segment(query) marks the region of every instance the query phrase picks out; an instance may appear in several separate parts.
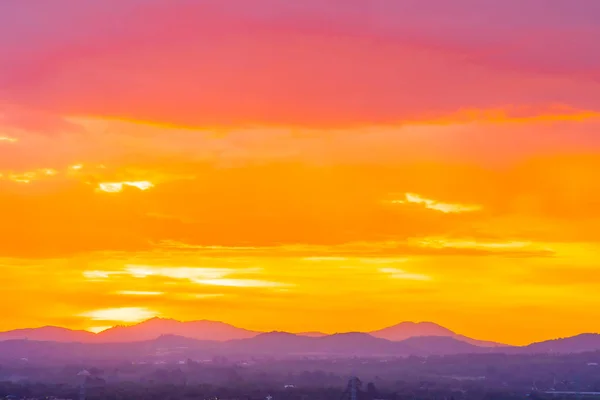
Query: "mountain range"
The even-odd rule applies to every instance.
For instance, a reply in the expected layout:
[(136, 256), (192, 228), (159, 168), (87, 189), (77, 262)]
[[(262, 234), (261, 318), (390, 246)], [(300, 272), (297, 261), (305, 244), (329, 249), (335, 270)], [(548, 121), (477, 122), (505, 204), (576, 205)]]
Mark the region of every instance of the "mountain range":
[[(249, 339), (265, 333), (243, 329), (222, 322), (202, 320), (185, 322), (156, 317), (137, 324), (126, 326), (116, 326), (96, 334), (86, 331), (49, 326), (39, 328), (15, 330), (0, 333), (0, 341), (6, 340), (25, 339), (39, 341), (96, 343), (131, 342), (152, 340), (164, 335), (173, 335), (200, 340), (217, 341), (221, 342), (242, 339)], [(431, 322), (402, 322), (402, 323), (376, 331), (364, 332), (373, 337), (390, 341), (402, 341), (415, 337), (449, 337), (459, 341), (482, 347), (505, 347), (506, 345), (473, 339), (456, 333), (446, 328)], [(319, 332), (303, 332), (295, 334), (296, 336), (317, 338), (331, 335)]]
[(90, 332), (56, 327), (47, 327), (0, 332), (0, 353), (5, 356), (12, 355), (19, 358), (54, 357), (112, 357), (141, 357), (170, 349), (165, 354), (189, 353), (204, 356), (227, 354), (265, 355), (278, 357), (295, 356), (371, 356), (444, 355), (468, 353), (499, 353), (516, 354), (539, 353), (570, 353), (600, 350), (600, 334), (584, 334), (569, 338), (551, 340), (520, 347), (504, 345), (499, 343), (478, 340), (461, 335), (432, 322), (404, 322), (384, 329), (368, 332), (326, 334), (318, 332), (291, 333), (283, 332), (260, 332), (243, 329), (221, 322), (203, 320), (199, 321), (183, 322), (171, 319), (154, 318), (132, 326), (117, 326), (96, 334)]

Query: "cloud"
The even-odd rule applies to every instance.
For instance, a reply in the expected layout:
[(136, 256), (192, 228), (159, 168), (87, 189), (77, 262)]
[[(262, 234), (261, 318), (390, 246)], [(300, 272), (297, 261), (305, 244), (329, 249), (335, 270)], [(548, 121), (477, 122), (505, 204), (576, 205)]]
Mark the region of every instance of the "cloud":
[(164, 292), (156, 291), (145, 291), (125, 290), (124, 290), (117, 291), (117, 294), (127, 296), (159, 296), (164, 294)]
[(244, 279), (219, 278), (215, 279), (198, 279), (193, 281), (199, 284), (216, 286), (235, 287), (264, 287), (269, 288), (289, 286), (291, 285), (285, 283), (262, 280), (254, 279)]
[(391, 200), (392, 204), (404, 204), (411, 203), (415, 204), (424, 205), (428, 209), (439, 211), (445, 213), (457, 213), (472, 212), (481, 210), (483, 208), (479, 205), (475, 205), (455, 204), (439, 202), (435, 200), (425, 198), (420, 195), (412, 193), (405, 193), (405, 200)]
[[(133, 277), (140, 278), (145, 278), (151, 276), (161, 276), (174, 279), (185, 279), (193, 281), (204, 279), (219, 279), (236, 272), (236, 270), (224, 268), (185, 267), (170, 267), (134, 265), (126, 265), (124, 272)], [(256, 270), (250, 269), (245, 272), (256, 272)]]
[(109, 193), (118, 193), (123, 191), (124, 187), (134, 187), (139, 189), (143, 191), (150, 189), (155, 186), (152, 182), (146, 181), (138, 181), (134, 182), (106, 182), (98, 184), (98, 190)]
[[(154, 164), (134, 168), (129, 166), (96, 168), (85, 163), (82, 169), (73, 171), (66, 165), (54, 175), (46, 175), (41, 168), (34, 174), (1, 172), (0, 216), (6, 228), (0, 236), (0, 256), (52, 257), (99, 251), (142, 251), (154, 248), (227, 255), (232, 253), (261, 254), (284, 247), (305, 257), (345, 257), (355, 243), (373, 243), (380, 257), (427, 252), (489, 252), (490, 248), (449, 246), (439, 248), (417, 246), (411, 239), (443, 237), (450, 241), (505, 242), (593, 241), (599, 237), (594, 225), (600, 217), (596, 203), (600, 198), (600, 188), (590, 174), (599, 167), (598, 156), (575, 154), (571, 156), (544, 156), (506, 168), (490, 169), (471, 164), (431, 163), (411, 163), (404, 165), (309, 165), (297, 162), (252, 164), (226, 168), (198, 162)], [(125, 190), (114, 196), (95, 191), (99, 182), (142, 182), (141, 176), (158, 184), (149, 191)], [(419, 204), (391, 205), (381, 199), (390, 199), (390, 193), (414, 193), (427, 193), (413, 198)], [(342, 254), (327, 253), (327, 245)], [(386, 242), (395, 243), (395, 247), (377, 245)], [(301, 250), (312, 247), (317, 254)], [(182, 173), (195, 178), (177, 178)], [(476, 207), (482, 208), (477, 212), (465, 212)], [(444, 214), (435, 210), (456, 211)]]
[(433, 279), (430, 276), (422, 274), (415, 273), (411, 273), (401, 269), (395, 268), (381, 268), (379, 272), (389, 275), (393, 279), (405, 280), (424, 281), (429, 281)]
[[(135, 278), (142, 279), (152, 277), (168, 278), (174, 280), (185, 280), (191, 283), (200, 285), (229, 287), (252, 288), (283, 287), (290, 285), (286, 283), (260, 279), (237, 278), (233, 276), (260, 275), (262, 269), (254, 268), (218, 268), (163, 266), (137, 265), (126, 265), (123, 270), (111, 271), (83, 271), (84, 278), (94, 281), (104, 280), (123, 275)], [(117, 293), (125, 295), (159, 295), (164, 292), (122, 290)]]
[(44, 168), (37, 170), (20, 172), (16, 172), (0, 173), (0, 180), (5, 179), (14, 182), (27, 184), (39, 179), (43, 179), (56, 176), (59, 172), (51, 168)]
[(441, 238), (429, 238), (418, 241), (421, 245), (429, 247), (446, 248), (444, 247), (461, 248), (479, 248), (496, 250), (513, 249), (522, 249), (531, 246), (533, 243), (525, 242), (517, 242), (513, 241), (501, 242), (482, 242), (466, 240), (461, 241), (459, 240), (449, 240)]

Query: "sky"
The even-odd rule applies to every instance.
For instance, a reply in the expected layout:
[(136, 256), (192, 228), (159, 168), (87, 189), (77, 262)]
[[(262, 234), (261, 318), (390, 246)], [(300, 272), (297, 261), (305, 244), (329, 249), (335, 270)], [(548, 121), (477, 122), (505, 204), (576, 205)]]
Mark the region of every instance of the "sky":
[(247, 329), (333, 332), (374, 330), (403, 321), (433, 321), (468, 336), (515, 345), (600, 330), (600, 120), (600, 5), (597, 0), (325, 0), (216, 0), (3, 0), (0, 4), (0, 265), (4, 301), (0, 302), (0, 330), (51, 325), (95, 331), (159, 316), (188, 320), (221, 320)]

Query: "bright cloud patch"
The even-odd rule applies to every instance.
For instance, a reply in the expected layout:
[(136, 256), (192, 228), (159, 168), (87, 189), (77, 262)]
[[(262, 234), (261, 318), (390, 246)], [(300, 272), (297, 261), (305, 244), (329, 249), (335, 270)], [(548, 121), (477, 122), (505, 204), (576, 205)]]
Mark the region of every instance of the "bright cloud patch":
[(147, 190), (155, 186), (154, 184), (148, 181), (133, 181), (129, 182), (112, 182), (100, 183), (97, 188), (101, 191), (109, 193), (117, 193), (122, 192), (124, 188), (128, 186), (137, 188), (143, 191)]
[(231, 275), (238, 273), (249, 274), (254, 274), (262, 272), (257, 268), (240, 268), (236, 269), (226, 268), (179, 267), (154, 267), (150, 266), (128, 265), (125, 272), (133, 277), (142, 278), (153, 276), (158, 276), (173, 279), (185, 279), (197, 284), (214, 286), (237, 287), (274, 287), (285, 286), (285, 284), (277, 282), (269, 281), (258, 279), (244, 279), (232, 278)]
[(479, 205), (457, 204), (439, 202), (435, 200), (425, 198), (417, 194), (411, 193), (405, 193), (405, 200), (393, 200), (392, 203), (395, 204), (405, 204), (409, 203), (422, 205), (426, 207), (425, 208), (438, 211), (445, 213), (461, 213), (478, 211), (483, 208)]
[(133, 323), (139, 322), (158, 316), (158, 313), (149, 309), (141, 307), (123, 307), (119, 308), (101, 309), (83, 313), (81, 316), (97, 321), (109, 321)]
[[(157, 276), (174, 279), (185, 279), (195, 281), (205, 279), (209, 280), (222, 278), (230, 274), (234, 273), (239, 270), (224, 268), (214, 268), (192, 267), (159, 267), (139, 265), (126, 265), (125, 273), (137, 278), (144, 278), (152, 276)], [(243, 270), (240, 272), (256, 272), (255, 268), (254, 269)]]
[(18, 139), (16, 138), (5, 136), (0, 136), (0, 144), (1, 142), (10, 143), (14, 143), (18, 141)]
[[(186, 280), (195, 284), (214, 286), (233, 287), (253, 287), (260, 288), (289, 286), (287, 284), (274, 281), (258, 279), (236, 278), (232, 275), (239, 274), (257, 274), (263, 271), (259, 268), (233, 268), (189, 267), (160, 267), (144, 265), (126, 265), (123, 271), (104, 271), (98, 270), (84, 271), (83, 276), (89, 280), (96, 281), (106, 280), (113, 276), (127, 276), (140, 279), (151, 277), (159, 277), (178, 280)], [(134, 295), (145, 296), (160, 295), (164, 292), (146, 291), (138, 291), (124, 290), (117, 293), (123, 295)]]
[(30, 171), (20, 172), (0, 173), (0, 178), (8, 179), (8, 180), (19, 183), (31, 183), (32, 181), (40, 179), (46, 177), (51, 177), (57, 175), (59, 171), (49, 168), (44, 168)]
[(87, 331), (98, 334), (99, 333), (107, 330), (113, 327), (111, 326), (97, 326), (93, 327), (90, 327), (86, 329)]

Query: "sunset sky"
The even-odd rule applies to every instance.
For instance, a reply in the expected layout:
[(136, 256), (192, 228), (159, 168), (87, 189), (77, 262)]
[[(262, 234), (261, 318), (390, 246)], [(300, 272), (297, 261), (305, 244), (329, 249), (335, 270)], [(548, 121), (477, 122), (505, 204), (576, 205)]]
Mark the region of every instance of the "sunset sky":
[(0, 266), (3, 299), (0, 303), (0, 330), (51, 325), (90, 330), (162, 316), (185, 320), (216, 319), (249, 329), (334, 332), (377, 329), (403, 321), (433, 321), (467, 336), (516, 344), (600, 330), (600, 6), (598, 0), (102, 0), (2, 0), (0, 8)]

